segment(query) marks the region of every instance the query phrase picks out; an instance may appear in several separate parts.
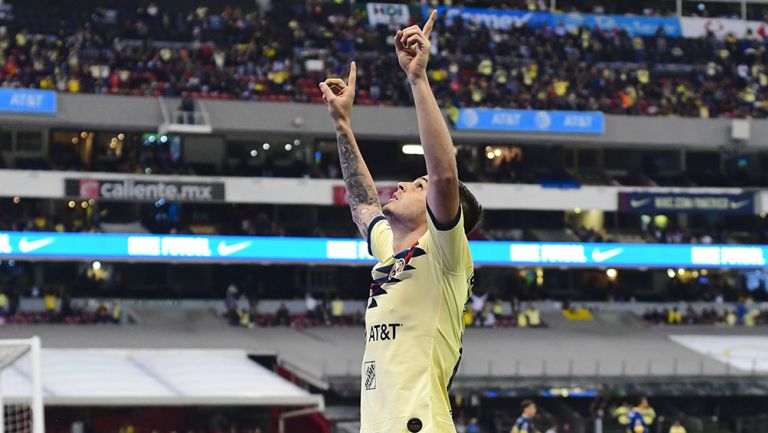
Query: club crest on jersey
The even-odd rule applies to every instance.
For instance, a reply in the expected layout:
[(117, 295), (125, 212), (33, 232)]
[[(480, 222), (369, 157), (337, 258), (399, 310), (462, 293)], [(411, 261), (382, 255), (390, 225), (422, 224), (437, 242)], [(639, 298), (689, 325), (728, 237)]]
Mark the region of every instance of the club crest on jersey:
[(398, 274), (405, 268), (406, 264), (406, 262), (404, 258), (398, 258), (393, 265), (391, 270), (388, 276), (390, 279), (395, 277)]
[(374, 297), (388, 294), (386, 289), (397, 283), (401, 282), (401, 279), (406, 279), (410, 277), (409, 272), (417, 268), (411, 264), (411, 259), (422, 256), (427, 254), (425, 250), (414, 244), (411, 248), (403, 251), (394, 256), (394, 261), (388, 265), (383, 265), (374, 269), (375, 272), (383, 276), (375, 279), (371, 285), (370, 297), (372, 298), (368, 306), (369, 309), (378, 307), (378, 303)]

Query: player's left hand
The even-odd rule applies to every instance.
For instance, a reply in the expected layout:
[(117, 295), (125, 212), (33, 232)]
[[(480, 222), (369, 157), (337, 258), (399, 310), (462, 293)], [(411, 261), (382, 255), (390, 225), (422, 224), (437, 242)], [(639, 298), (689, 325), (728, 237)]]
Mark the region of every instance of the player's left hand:
[(352, 112), (356, 88), (356, 63), (353, 61), (350, 66), (350, 70), (349, 77), (347, 82), (339, 78), (330, 78), (318, 84), (323, 94), (323, 100), (326, 104), (327, 108), (336, 128), (347, 127), (349, 124)]
[(423, 28), (416, 25), (398, 31), (395, 36), (395, 42), (396, 52), (400, 66), (406, 74), (410, 83), (414, 84), (419, 81), (426, 79), (426, 70), (429, 58), (431, 47), (431, 43), (429, 37), (437, 18), (437, 10), (433, 10)]

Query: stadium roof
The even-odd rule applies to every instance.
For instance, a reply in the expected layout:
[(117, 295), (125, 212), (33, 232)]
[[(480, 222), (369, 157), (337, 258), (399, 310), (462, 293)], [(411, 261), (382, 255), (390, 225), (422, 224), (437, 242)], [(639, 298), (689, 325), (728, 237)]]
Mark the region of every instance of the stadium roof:
[[(150, 406), (205, 405), (290, 406), (323, 405), (322, 396), (313, 395), (289, 382), (248, 358), (247, 352), (240, 350), (148, 349), (42, 349), (43, 398), (46, 405), (77, 406)], [(2, 372), (2, 394), (5, 401), (27, 400), (30, 394), (29, 363), (26, 355)]]

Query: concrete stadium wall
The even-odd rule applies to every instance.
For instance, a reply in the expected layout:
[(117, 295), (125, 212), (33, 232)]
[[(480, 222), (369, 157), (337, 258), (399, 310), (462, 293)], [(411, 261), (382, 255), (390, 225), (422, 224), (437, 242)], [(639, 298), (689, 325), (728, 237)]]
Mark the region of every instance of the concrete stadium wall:
[[(458, 142), (485, 144), (541, 144), (568, 143), (575, 146), (635, 147), (655, 147), (687, 149), (715, 149), (732, 146), (731, 135), (732, 121), (728, 119), (704, 119), (607, 115), (606, 120), (606, 134), (597, 136), (577, 135), (453, 131), (454, 139)], [(159, 98), (102, 95), (68, 94), (59, 94), (58, 113), (54, 116), (0, 114), (0, 126), (89, 129), (115, 129), (145, 131), (157, 130), (164, 120)], [(334, 133), (324, 105), (311, 104), (205, 100), (201, 104), (209, 113), (213, 133), (233, 138), (251, 138), (271, 134), (286, 134), (310, 138), (333, 137)], [(360, 106), (355, 108), (353, 120), (357, 135), (363, 139), (383, 139), (411, 142), (418, 140), (418, 128), (414, 109), (407, 107), (374, 107)], [(768, 120), (751, 120), (751, 137), (745, 144), (747, 150), (768, 149)], [(171, 110), (178, 106), (178, 99), (165, 99), (165, 105)]]
[[(260, 203), (334, 206), (334, 187), (343, 187), (343, 181), (327, 179), (244, 177), (214, 177), (163, 175), (142, 175), (114, 173), (14, 170), (0, 170), (0, 197), (45, 198), (65, 198), (65, 178), (79, 179), (122, 180), (165, 182), (190, 182), (204, 184), (222, 182), (225, 186), (225, 203)], [(648, 192), (674, 192), (728, 194), (740, 193), (745, 190), (737, 188), (683, 188), (649, 187), (585, 186), (577, 189), (547, 188), (537, 184), (511, 184), (467, 183), (469, 187), (486, 209), (528, 210), (571, 210), (578, 208), (585, 210), (618, 211), (619, 192), (639, 191)], [(768, 192), (759, 192), (759, 209), (768, 209)], [(393, 180), (377, 180), (379, 186), (395, 185)]]

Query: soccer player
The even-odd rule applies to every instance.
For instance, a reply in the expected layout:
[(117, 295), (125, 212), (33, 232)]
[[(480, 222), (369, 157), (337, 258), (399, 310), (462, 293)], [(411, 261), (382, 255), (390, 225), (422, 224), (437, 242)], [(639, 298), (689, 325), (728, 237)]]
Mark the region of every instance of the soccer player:
[(627, 426), (627, 433), (649, 433), (650, 431), (648, 425), (643, 416), (643, 412), (647, 410), (650, 407), (646, 398), (641, 396), (639, 399), (639, 404), (630, 411), (628, 416), (629, 422)]
[(429, 34), (437, 19), (433, 11), (423, 29), (413, 25), (396, 33), (395, 42), (399, 64), (406, 73), (414, 97), (421, 141), (428, 174), (409, 182), (398, 182), (397, 190), (385, 205), (381, 206), (375, 185), (359, 150), (350, 123), (356, 80), (356, 64), (352, 62), (348, 82), (341, 79), (329, 79), (320, 84), (331, 117), (335, 125), (341, 166), (353, 219), (368, 243), (370, 252), (378, 261), (371, 272), (373, 276), (366, 313), (365, 351), (361, 371), (361, 433), (399, 433), (403, 432), (454, 433), (448, 390), (460, 360), (464, 328), (463, 311), (469, 297), (473, 281), (473, 265), (467, 237), (480, 219), (481, 208), (469, 190), (458, 180), (457, 167), (452, 139), (427, 79), (426, 69), (430, 51)]
[(536, 404), (531, 400), (524, 400), (521, 405), (522, 414), (516, 421), (511, 430), (511, 433), (534, 433), (535, 431), (532, 422), (537, 412)]

